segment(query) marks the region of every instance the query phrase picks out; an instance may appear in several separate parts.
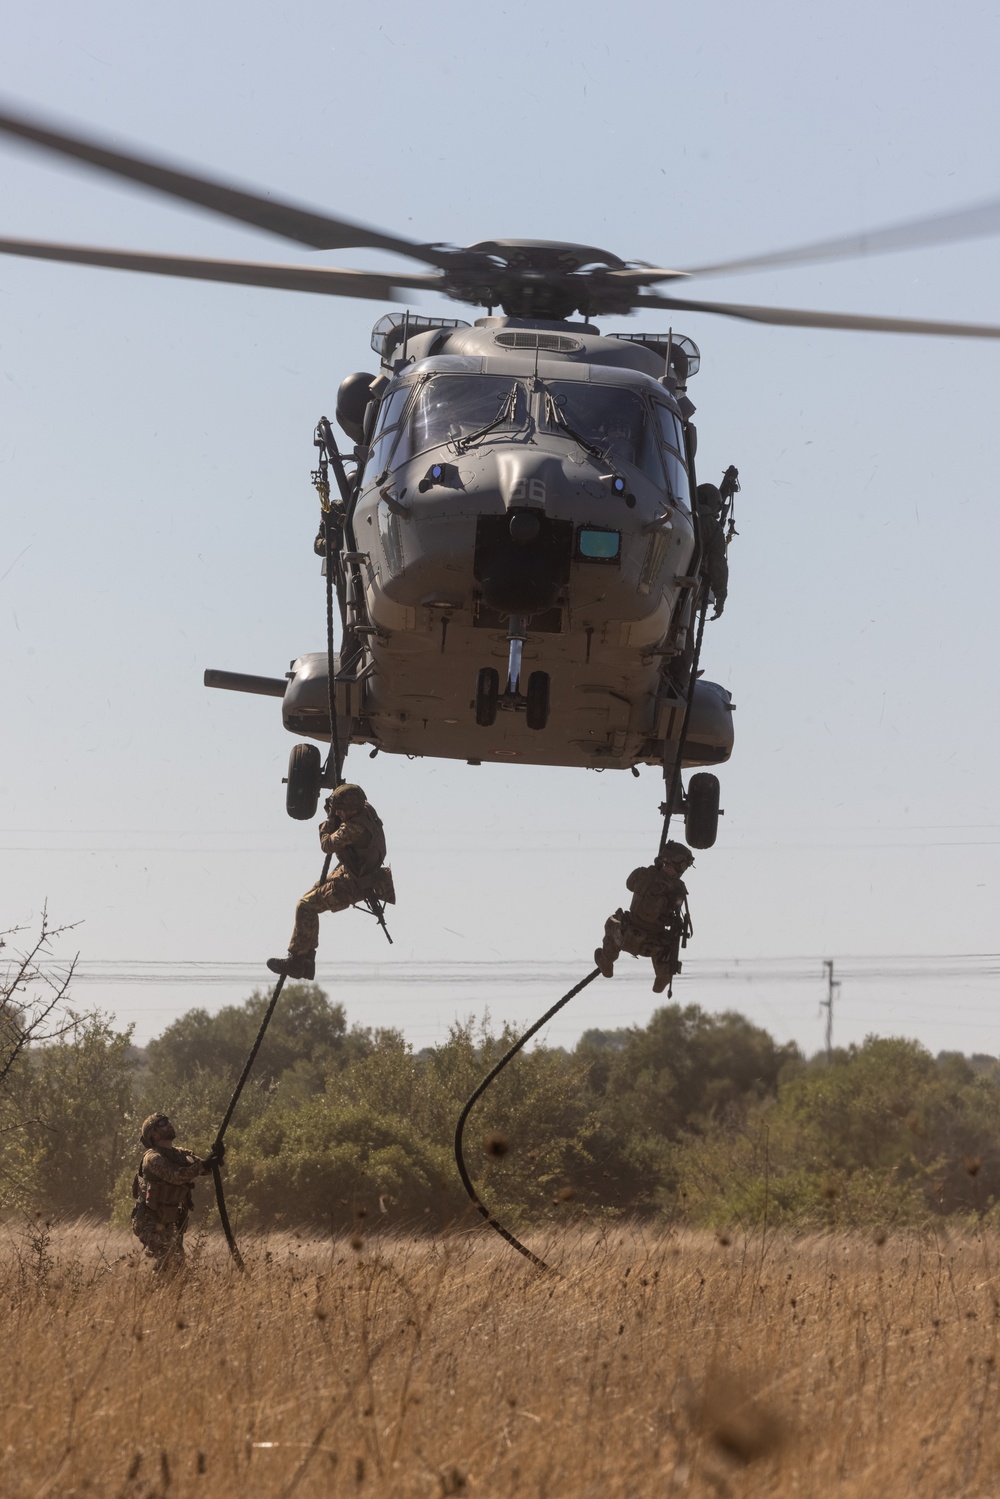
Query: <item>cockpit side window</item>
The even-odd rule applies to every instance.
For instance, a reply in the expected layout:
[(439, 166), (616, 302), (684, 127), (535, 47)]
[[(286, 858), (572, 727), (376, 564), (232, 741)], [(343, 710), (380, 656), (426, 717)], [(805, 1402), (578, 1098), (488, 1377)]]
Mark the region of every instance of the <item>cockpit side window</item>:
[(669, 407), (653, 402), (661, 441), (661, 450), (672, 498), (685, 509), (690, 509), (690, 484), (685, 457), (683, 431), (679, 418)]
[(496, 423), (491, 432), (507, 432), (524, 424), (527, 408), (526, 394), (522, 383), (512, 378), (481, 375), (442, 375), (434, 376), (421, 385), (406, 422), (404, 432), (394, 458), (394, 464), (427, 449), (471, 438)]
[(390, 391), (380, 407), (376, 428), (366, 468), (366, 479), (371, 480), (381, 474), (386, 467), (391, 449), (397, 433), (398, 424), (408, 397), (413, 389), (412, 384), (403, 384)]
[[(577, 436), (600, 450), (611, 464), (622, 463), (638, 468), (662, 488), (663, 474), (658, 454), (656, 436), (649, 421), (644, 401), (634, 392), (617, 386), (555, 381), (545, 383), (562, 421)], [(558, 431), (558, 421), (553, 429)]]

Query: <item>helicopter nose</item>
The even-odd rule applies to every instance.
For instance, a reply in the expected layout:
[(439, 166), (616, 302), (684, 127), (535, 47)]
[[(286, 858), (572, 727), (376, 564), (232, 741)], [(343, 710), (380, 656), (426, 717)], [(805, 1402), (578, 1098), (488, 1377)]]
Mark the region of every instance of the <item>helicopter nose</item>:
[(554, 519), (546, 513), (546, 504), (565, 493), (575, 482), (565, 471), (562, 456), (531, 449), (500, 450), (495, 457), (495, 479), (505, 512), (480, 516), (477, 523), (475, 575), (481, 587), (483, 604), (501, 614), (531, 615), (552, 609), (569, 577), (573, 530), (572, 521)]
[(565, 486), (566, 480), (561, 460), (554, 455), (528, 450), (515, 450), (496, 454), (496, 472), (500, 493), (507, 510), (520, 509), (544, 510), (547, 499)]

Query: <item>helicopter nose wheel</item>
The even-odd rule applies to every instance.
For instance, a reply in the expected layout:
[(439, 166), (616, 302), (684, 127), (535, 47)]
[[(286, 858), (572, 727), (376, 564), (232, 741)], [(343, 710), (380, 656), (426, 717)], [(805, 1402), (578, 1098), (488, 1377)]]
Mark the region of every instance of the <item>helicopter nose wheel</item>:
[(511, 615), (508, 631), (509, 652), (506, 688), (501, 697), (499, 689), (499, 672), (491, 667), (482, 668), (478, 674), (474, 706), (476, 723), (489, 728), (495, 722), (498, 710), (502, 708), (507, 711), (525, 711), (527, 728), (536, 731), (542, 730), (547, 726), (550, 709), (550, 678), (547, 672), (537, 671), (530, 673), (525, 694), (520, 691), (523, 649), (527, 633), (527, 617)]
[(527, 728), (534, 730), (541, 730), (545, 728), (549, 717), (550, 695), (550, 678), (548, 672), (536, 671), (529, 676), (525, 703)]
[(483, 668), (478, 675), (475, 699), (475, 718), (478, 725), (488, 727), (494, 724), (497, 715), (499, 696), (499, 674), (495, 668)]

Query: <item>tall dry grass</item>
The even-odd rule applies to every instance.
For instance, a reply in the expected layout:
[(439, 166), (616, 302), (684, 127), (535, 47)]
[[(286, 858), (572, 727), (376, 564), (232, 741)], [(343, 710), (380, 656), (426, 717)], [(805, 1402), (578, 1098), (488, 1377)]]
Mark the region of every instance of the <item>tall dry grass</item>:
[(155, 1279), (125, 1233), (81, 1227), (50, 1234), (40, 1228), (0, 1235), (0, 1303), (3, 1321), (0, 1490), (5, 1499), (107, 1495), (119, 1499), (399, 1495), (625, 1496), (710, 1495), (975, 1496), (1000, 1489), (1000, 1431), (997, 1420), (998, 1241), (909, 1237), (722, 1240), (672, 1232), (565, 1230), (544, 1247), (563, 1277), (540, 1275), (489, 1234), (346, 1244), (285, 1235), (249, 1246), (247, 1276), (233, 1272), (217, 1239), (201, 1240), (184, 1277)]

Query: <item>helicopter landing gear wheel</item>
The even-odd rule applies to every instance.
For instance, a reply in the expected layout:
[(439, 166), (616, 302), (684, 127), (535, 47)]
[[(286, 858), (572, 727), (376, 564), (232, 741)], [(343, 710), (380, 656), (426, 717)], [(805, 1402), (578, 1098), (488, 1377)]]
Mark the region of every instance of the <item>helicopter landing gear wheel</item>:
[(494, 724), (497, 714), (499, 694), (499, 672), (493, 668), (482, 668), (478, 675), (475, 699), (475, 718), (478, 725), (488, 727)]
[(712, 847), (716, 842), (720, 812), (720, 783), (718, 777), (709, 773), (698, 773), (691, 778), (685, 799), (684, 820), (686, 842), (693, 848), (704, 849)]
[(548, 723), (550, 704), (550, 678), (548, 672), (536, 671), (529, 676), (526, 697), (526, 721), (528, 729), (543, 730)]
[(297, 820), (311, 820), (315, 815), (318, 805), (322, 770), (320, 752), (316, 744), (300, 743), (294, 746), (291, 752), (286, 783), (286, 810), (289, 816)]

